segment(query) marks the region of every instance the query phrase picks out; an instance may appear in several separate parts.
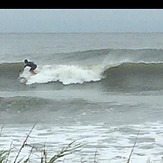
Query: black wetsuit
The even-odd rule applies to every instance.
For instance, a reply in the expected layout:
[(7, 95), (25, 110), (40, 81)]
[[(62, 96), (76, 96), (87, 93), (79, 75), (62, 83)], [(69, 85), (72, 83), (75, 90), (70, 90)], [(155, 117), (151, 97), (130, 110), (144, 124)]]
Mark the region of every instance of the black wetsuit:
[(30, 71), (36, 69), (37, 67), (37, 65), (35, 63), (31, 62), (27, 62), (25, 66), (24, 65), (24, 69), (26, 66), (32, 67), (30, 69)]

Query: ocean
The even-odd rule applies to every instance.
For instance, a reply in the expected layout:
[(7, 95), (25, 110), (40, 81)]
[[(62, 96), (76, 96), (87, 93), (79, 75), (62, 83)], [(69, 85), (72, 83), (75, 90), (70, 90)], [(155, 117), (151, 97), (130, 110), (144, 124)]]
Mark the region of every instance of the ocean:
[[(57, 160), (57, 162), (72, 163), (90, 162), (105, 163), (126, 163), (133, 148), (130, 162), (135, 163), (163, 162), (163, 33), (8, 33), (10, 34), (1, 33), (0, 36), (0, 135), (0, 150), (11, 150), (10, 154), (8, 159), (13, 162), (28, 134), (32, 130), (26, 143), (28, 146), (24, 147), (20, 153), (18, 160), (22, 159), (26, 160), (30, 154), (29, 162), (34, 163), (40, 163), (41, 151), (46, 148), (47, 152), (47, 159), (49, 159), (60, 151), (65, 147), (72, 142), (83, 145), (79, 150), (73, 152)], [(24, 63), (24, 58), (37, 63), (36, 75), (31, 75), (29, 71), (29, 66), (23, 69)], [(38, 148), (33, 148), (31, 153), (31, 145)]]

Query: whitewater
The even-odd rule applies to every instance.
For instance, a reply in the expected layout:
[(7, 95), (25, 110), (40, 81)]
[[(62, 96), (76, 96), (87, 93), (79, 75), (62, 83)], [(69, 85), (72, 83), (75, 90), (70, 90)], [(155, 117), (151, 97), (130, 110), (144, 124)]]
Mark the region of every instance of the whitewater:
[[(122, 163), (126, 163), (135, 142), (136, 140), (136, 144), (131, 159), (132, 163), (162, 162), (162, 141), (163, 134), (162, 129), (163, 103), (162, 99), (163, 95), (163, 33), (47, 33), (25, 33), (23, 34), (13, 33), (11, 34), (0, 34), (0, 122), (0, 143), (1, 149), (9, 149), (14, 147), (10, 155), (9, 160), (13, 161), (25, 138), (35, 123), (36, 125), (31, 134), (27, 144), (34, 145), (39, 150), (34, 150), (30, 158), (30, 162), (35, 163), (40, 162), (41, 154), (41, 150), (46, 146), (49, 158), (60, 151), (65, 146), (74, 141), (83, 145), (81, 150), (59, 159), (58, 162), (78, 163), (83, 162)], [(37, 63), (36, 75), (32, 75), (29, 71), (29, 67), (24, 68), (24, 58)], [(27, 158), (30, 152), (30, 148), (26, 147), (20, 154), (19, 159), (23, 158)]]

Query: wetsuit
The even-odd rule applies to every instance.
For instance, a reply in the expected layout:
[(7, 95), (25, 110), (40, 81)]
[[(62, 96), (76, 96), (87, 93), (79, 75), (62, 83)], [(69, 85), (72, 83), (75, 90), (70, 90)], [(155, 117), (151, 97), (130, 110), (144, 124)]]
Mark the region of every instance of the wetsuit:
[(25, 68), (27, 66), (31, 67), (30, 70), (31, 71), (35, 70), (37, 67), (37, 65), (32, 62), (27, 62), (25, 66), (23, 67)]

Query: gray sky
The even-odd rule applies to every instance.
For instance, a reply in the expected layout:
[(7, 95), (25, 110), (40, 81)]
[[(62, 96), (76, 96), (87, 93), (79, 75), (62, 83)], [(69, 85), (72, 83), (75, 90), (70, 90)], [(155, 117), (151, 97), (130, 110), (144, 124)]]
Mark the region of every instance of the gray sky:
[(0, 9), (0, 32), (42, 32), (163, 32), (163, 9)]

